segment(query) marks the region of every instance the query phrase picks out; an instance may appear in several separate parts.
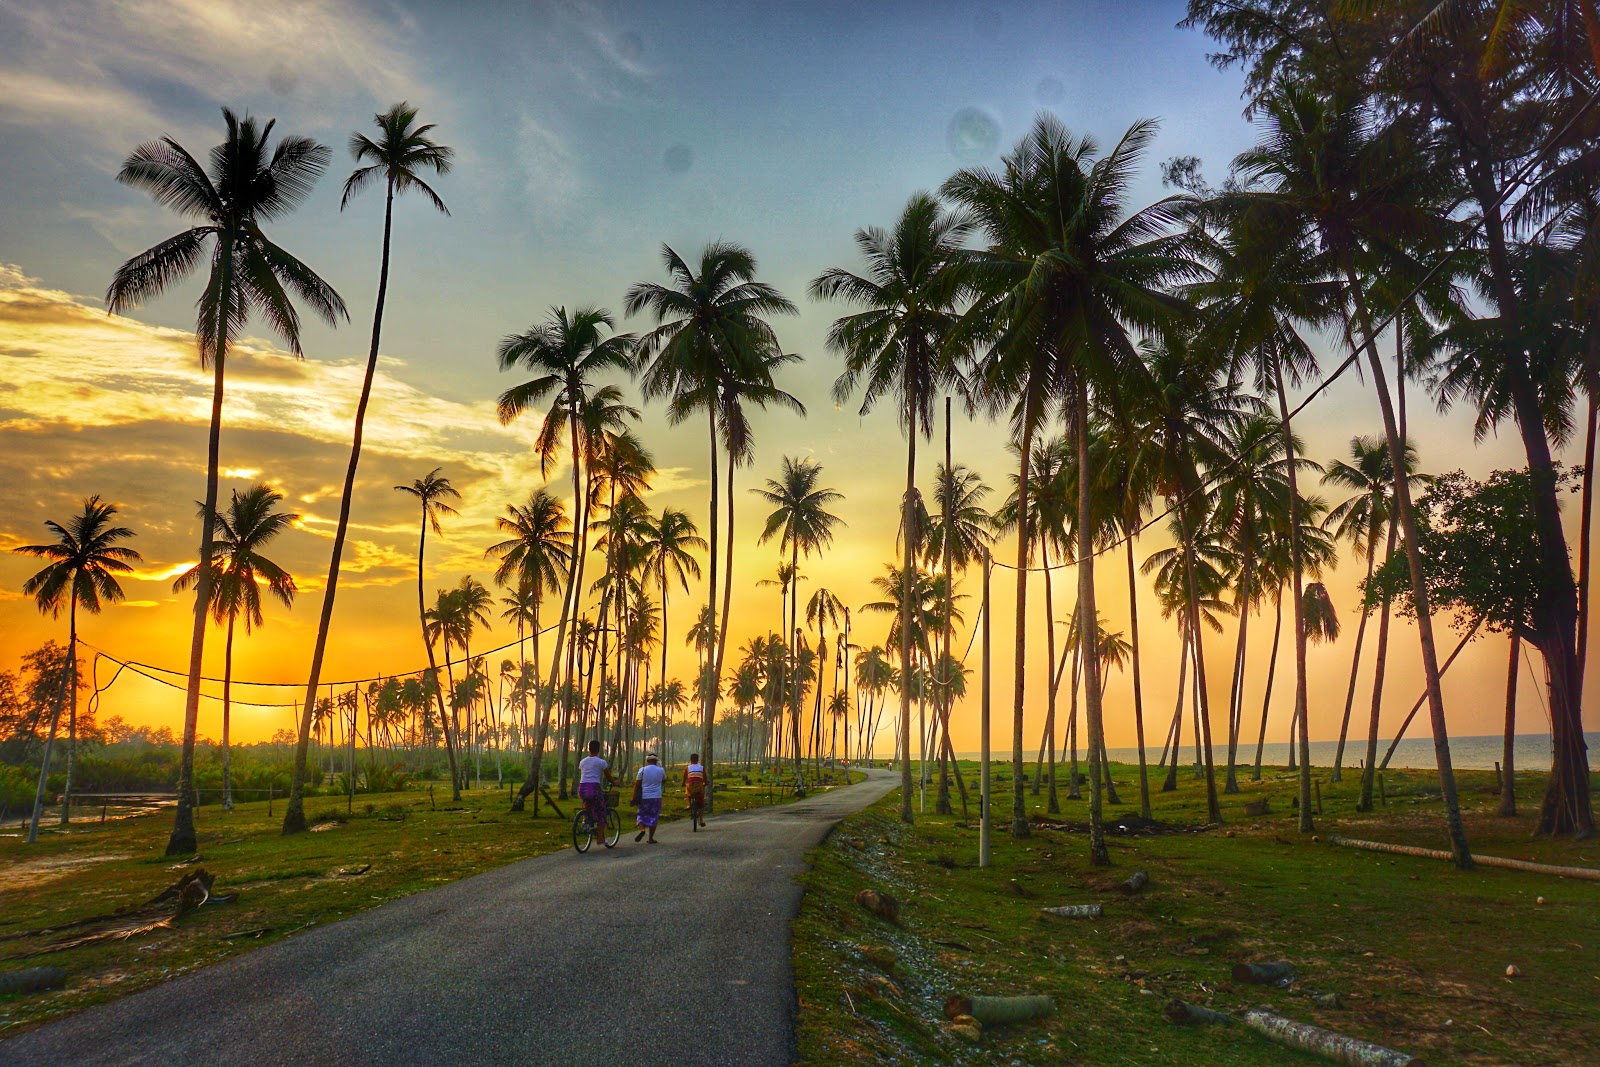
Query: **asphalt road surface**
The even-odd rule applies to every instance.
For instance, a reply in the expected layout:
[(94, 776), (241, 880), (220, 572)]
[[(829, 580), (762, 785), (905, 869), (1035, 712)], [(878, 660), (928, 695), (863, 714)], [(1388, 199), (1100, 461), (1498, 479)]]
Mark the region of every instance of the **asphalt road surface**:
[(791, 921), (799, 906), (803, 857), (839, 819), (889, 793), (898, 778), (875, 770), (863, 783), (784, 805), (708, 818), (708, 828), (693, 834), (684, 820), (663, 824), (655, 846), (634, 843), (630, 832), (613, 851), (597, 846), (584, 856), (567, 849), (412, 895), (1, 1042), (0, 1063), (7, 1066), (83, 1064), (586, 1064), (789, 1064), (794, 1056), (795, 993), (790, 960)]

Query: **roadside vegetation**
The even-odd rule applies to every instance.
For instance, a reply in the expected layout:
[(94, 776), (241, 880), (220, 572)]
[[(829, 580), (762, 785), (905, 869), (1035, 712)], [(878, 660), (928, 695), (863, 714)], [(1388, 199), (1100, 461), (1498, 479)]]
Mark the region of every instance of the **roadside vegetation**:
[[(1224, 825), (1203, 829), (1208, 802), (1203, 782), (1184, 767), (1178, 790), (1154, 795), (1154, 828), (1142, 826), (1135, 807), (1107, 805), (1110, 868), (1087, 863), (1084, 804), (1047, 817), (1044, 798), (1028, 794), (1033, 836), (1017, 841), (1004, 832), (1011, 783), (1002, 769), (994, 781), (999, 826), (990, 869), (977, 868), (977, 817), (920, 815), (914, 827), (900, 822), (894, 795), (845, 821), (812, 855), (793, 945), (800, 1007), (799, 1052), (805, 1064), (921, 1062), (1224, 1065), (1327, 1063), (1280, 1047), (1237, 1026), (1178, 1026), (1162, 1014), (1173, 997), (1234, 1015), (1255, 1007), (1410, 1053), (1431, 1064), (1590, 1064), (1600, 1041), (1600, 922), (1596, 883), (1486, 867), (1465, 874), (1445, 861), (1365, 852), (1332, 844), (1334, 835), (1437, 848), (1440, 795), (1435, 771), (1389, 771), (1382, 776), (1388, 803), (1359, 814), (1359, 778), (1322, 786), (1317, 835), (1295, 833), (1296, 775), (1274, 767), (1223, 803)], [(1600, 868), (1600, 844), (1534, 836), (1537, 813), (1500, 817), (1493, 771), (1458, 771), (1465, 822), (1480, 854)], [(1053, 995), (1056, 1012), (1044, 1020), (984, 1029), (975, 1042), (947, 1022), (942, 1005), (952, 995)], [(1237, 984), (1230, 976), (1233, 963), (1289, 960), (1296, 976), (1288, 987)], [(887, 922), (855, 900), (864, 888), (896, 898), (899, 924)], [(1102, 918), (1054, 918), (1040, 908), (1075, 903), (1103, 903)], [(1149, 873), (1148, 889), (1127, 898), (1116, 887), (1140, 869)], [(1137, 781), (1137, 768), (1112, 764), (1112, 777), (1125, 792)], [(1537, 797), (1544, 774), (1517, 775), (1517, 791)], [(1242, 804), (1266, 798), (1268, 814), (1245, 817)], [(971, 789), (977, 770), (962, 764)]]

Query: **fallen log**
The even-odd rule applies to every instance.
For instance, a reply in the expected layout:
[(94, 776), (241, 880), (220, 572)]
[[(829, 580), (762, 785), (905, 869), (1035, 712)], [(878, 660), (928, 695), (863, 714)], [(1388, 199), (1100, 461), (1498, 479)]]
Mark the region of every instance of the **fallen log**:
[(1347, 1067), (1423, 1067), (1423, 1060), (1405, 1053), (1258, 1010), (1245, 1012), (1242, 1020), (1245, 1026), (1261, 1034), (1276, 1043), (1295, 1050), (1322, 1056)]
[(1149, 883), (1149, 877), (1146, 871), (1141, 870), (1136, 872), (1118, 886), (1119, 891), (1126, 895), (1134, 895), (1143, 891)]
[[(1473, 854), (1473, 863), (1483, 866), (1503, 868), (1550, 875), (1600, 881), (1600, 869), (1553, 865), (1507, 858)], [(1329, 840), (1336, 845), (1372, 851), (1434, 859), (1453, 860), (1452, 854), (1446, 851), (1341, 837), (1332, 835)]]
[(1220, 1023), (1232, 1023), (1233, 1019), (1226, 1014), (1201, 1006), (1188, 1003), (1174, 997), (1167, 1003), (1164, 1012), (1168, 1019), (1180, 1025), (1190, 1025)]
[(34, 967), (8, 973), (0, 973), (0, 995), (6, 994), (25, 993), (53, 990), (64, 986), (66, 979), (66, 972), (62, 967)]
[(1283, 961), (1260, 963), (1237, 963), (1233, 965), (1232, 976), (1234, 981), (1243, 983), (1267, 985), (1288, 985), (1296, 975), (1292, 963)]
[(1056, 1007), (1053, 998), (1047, 995), (987, 996), (971, 996), (952, 994), (945, 1000), (944, 1011), (947, 1018), (953, 1020), (961, 1016), (971, 1016), (984, 1026), (1011, 1024), (1052, 1015)]
[(8, 940), (100, 927), (96, 930), (50, 941), (31, 950), (12, 954), (4, 959), (23, 959), (112, 940), (123, 940), (173, 926), (181, 918), (205, 904), (229, 903), (237, 899), (237, 894), (213, 895), (209, 891), (215, 877), (202, 867), (187, 874), (139, 907), (107, 915), (95, 916), (50, 928), (16, 932), (4, 936)]
[(1103, 906), (1098, 903), (1089, 904), (1069, 905), (1041, 908), (1041, 912), (1058, 917), (1069, 918), (1101, 918), (1103, 913)]

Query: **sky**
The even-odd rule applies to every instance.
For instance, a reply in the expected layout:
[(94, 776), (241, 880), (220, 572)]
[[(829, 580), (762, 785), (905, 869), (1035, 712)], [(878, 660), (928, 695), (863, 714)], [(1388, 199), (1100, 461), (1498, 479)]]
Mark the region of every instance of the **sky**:
[[(807, 284), (828, 266), (859, 267), (851, 234), (862, 225), (889, 225), (912, 192), (934, 189), (958, 167), (996, 163), (1044, 110), (1108, 147), (1138, 118), (1162, 123), (1130, 196), (1136, 206), (1162, 197), (1158, 163), (1173, 155), (1198, 155), (1215, 180), (1255, 136), (1241, 109), (1239, 75), (1211, 68), (1203, 35), (1179, 28), (1181, 2), (929, 3), (384, 3), (95, 0), (53, 5), (0, 0), (0, 512), (0, 670), (15, 668), (23, 652), (67, 630), (20, 593), (37, 562), (4, 550), (45, 539), (44, 519), (64, 520), (91, 493), (116, 502), (145, 561), (125, 583), (127, 601), (80, 621), (83, 640), (121, 659), (183, 670), (192, 601), (170, 585), (195, 560), (211, 385), (193, 348), (195, 278), (125, 316), (108, 316), (102, 297), (117, 265), (185, 224), (114, 175), (136, 144), (167, 134), (199, 154), (221, 139), (223, 105), (332, 145), (335, 161), (302, 208), (269, 231), (342, 293), (352, 317), (336, 329), (308, 323), (299, 361), (258, 321), (230, 359), (222, 445), (223, 491), (268, 481), (302, 518), (273, 548), (301, 588), (293, 611), (270, 605), (264, 628), (235, 642), (235, 677), (304, 685), (376, 291), (382, 197), (370, 194), (339, 210), (349, 135), (395, 101), (409, 100), (456, 152), (456, 167), (435, 183), (449, 217), (412, 196), (396, 203), (394, 255), (381, 355), (324, 679), (343, 680), (414, 670), (425, 660), (415, 617), (418, 513), (394, 487), (440, 467), (462, 493), (461, 512), (428, 547), (428, 595), (470, 573), (487, 581), (495, 517), (544, 484), (531, 445), (539, 412), (502, 427), (493, 400), (519, 378), (496, 370), (495, 345), (561, 306), (619, 308), (630, 283), (663, 280), (662, 243), (690, 258), (715, 238), (744, 243), (800, 314), (776, 323), (784, 348), (805, 358), (780, 381), (808, 410), (758, 416), (756, 462), (739, 474), (731, 650), (777, 621), (776, 543), (756, 543), (764, 508), (747, 490), (776, 475), (784, 455), (819, 460), (847, 525), (826, 555), (803, 562), (802, 597), (823, 586), (858, 608), (891, 558), (906, 444), (892, 412), (831, 401), (839, 361), (823, 340), (839, 308), (807, 299)], [(641, 435), (660, 469), (647, 503), (685, 508), (706, 532), (707, 444), (697, 422), (671, 427), (659, 405), (642, 404)], [(1437, 413), (1417, 394), (1412, 419), (1424, 470), (1482, 473), (1524, 464), (1513, 432), (1474, 443), (1470, 412)], [(1346, 621), (1344, 638), (1309, 655), (1312, 738), (1338, 736), (1362, 566), (1349, 551), (1325, 580)], [(1452, 733), (1493, 734), (1503, 716), (1505, 641), (1476, 640), (1445, 679)], [(1316, 400), (1297, 425), (1314, 460), (1344, 455), (1350, 435), (1382, 433), (1375, 398), (1353, 374)], [(1147, 733), (1160, 743), (1176, 688), (1177, 639), (1146, 581), (1139, 589)], [(125, 673), (100, 697), (100, 716), (181, 729), (182, 693)], [(1010, 466), (1003, 426), (958, 414), (952, 427), (955, 455), (1003, 493)], [(1387, 734), (1421, 691), (1416, 631), (1404, 620), (1395, 626), (1383, 715)], [(995, 708), (1009, 709), (1013, 585), (995, 577)], [(688, 680), (694, 660), (682, 641), (704, 587), (672, 599), (668, 674)], [(1106, 694), (1109, 744), (1133, 744), (1130, 681), (1113, 674)], [(251, 742), (292, 724), (288, 708), (237, 706), (232, 736)], [(1119, 559), (1099, 580), (1100, 608), (1111, 629), (1128, 630), (1128, 589)], [(1269, 619), (1254, 626), (1245, 699), (1252, 733), (1267, 670)], [(1213, 703), (1224, 708), (1234, 629), (1207, 641)], [(1287, 735), (1293, 659), (1281, 658), (1269, 736)], [(1543, 730), (1535, 671), (1522, 672), (1523, 730)], [(955, 747), (978, 748), (976, 699), (955, 710)], [(1028, 733), (1034, 739), (1045, 715), (1043, 670), (1030, 669)], [(1043, 663), (1043, 585), (1035, 580), (1029, 663)], [(857, 611), (854, 641), (881, 644), (886, 621)], [(246, 689), (241, 699), (292, 704), (287, 689)], [(922, 447), (918, 478), (928, 485), (943, 447)], [(1057, 577), (1056, 619), (1070, 613), (1072, 576)], [(219, 735), (219, 705), (204, 702), (199, 732)], [(1359, 733), (1371, 691), (1367, 661), (1354, 715)], [(1169, 543), (1155, 530), (1135, 545), (1140, 560)], [(222, 674), (222, 640), (208, 642), (206, 674)], [(565, 461), (550, 474), (554, 494), (568, 495)], [(503, 622), (480, 640), (494, 646), (514, 639)], [(964, 582), (968, 620), (976, 618), (977, 580)], [(1326, 367), (1342, 359), (1337, 337), (1323, 339)]]

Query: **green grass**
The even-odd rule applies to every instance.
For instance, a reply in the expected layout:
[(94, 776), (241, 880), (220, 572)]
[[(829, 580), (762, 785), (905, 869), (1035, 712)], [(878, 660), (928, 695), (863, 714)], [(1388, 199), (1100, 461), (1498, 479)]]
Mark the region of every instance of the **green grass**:
[[(1228, 1012), (1256, 1006), (1411, 1052), (1434, 1064), (1589, 1064), (1600, 1041), (1600, 884), (1506, 870), (1459, 872), (1446, 862), (1365, 852), (1329, 844), (1331, 833), (1445, 849), (1435, 774), (1388, 771), (1389, 805), (1368, 816), (1353, 812), (1359, 776), (1324, 788), (1316, 836), (1299, 834), (1291, 805), (1296, 779), (1278, 768), (1223, 802), (1222, 829), (1111, 839), (1112, 868), (1090, 867), (1086, 833), (1042, 827), (1020, 842), (1009, 834), (1009, 765), (997, 773), (992, 867), (977, 869), (977, 798), (968, 824), (957, 816), (918, 815), (913, 827), (898, 822), (898, 792), (847, 821), (812, 855), (793, 949), (800, 1001), (799, 1046), (803, 1061), (1223, 1065), (1320, 1063), (1237, 1028), (1175, 1027), (1160, 1011), (1172, 996)], [(1600, 843), (1531, 837), (1532, 817), (1499, 818), (1491, 771), (1459, 773), (1471, 846), (1480, 853), (1600, 868)], [(987, 1030), (975, 1047), (944, 1029), (943, 1000), (951, 994), (1054, 994), (1058, 1013), (1045, 1021)], [(1178, 793), (1153, 793), (1155, 818), (1176, 827), (1198, 825), (1205, 816), (1203, 785), (1184, 767)], [(1289, 989), (1233, 985), (1232, 962), (1292, 960), (1299, 974)], [(900, 926), (891, 926), (853, 902), (856, 891), (870, 886), (901, 901)], [(1137, 768), (1114, 768), (1123, 805), (1107, 807), (1107, 818), (1138, 811)], [(1097, 901), (1106, 906), (1100, 921), (1043, 917), (1041, 906)], [(1517, 776), (1523, 811), (1536, 810), (1544, 776)], [(1142, 896), (1123, 898), (1114, 886), (1140, 868), (1152, 881)], [(1063, 798), (1062, 822), (1085, 822), (1088, 804)], [(1243, 800), (1271, 797), (1271, 815), (1245, 818)], [(1341, 993), (1343, 1009), (1319, 1008), (1312, 995)], [(1043, 815), (1044, 798), (1029, 795), (1032, 812)]]
[[(171, 828), (171, 811), (102, 824), (88, 817), (63, 830), (41, 828), (40, 842), (28, 847), (12, 822), (0, 838), (0, 971), (51, 964), (68, 970), (67, 987), (50, 993), (0, 996), (0, 1039), (366, 908), (531, 856), (570, 847), (570, 821), (576, 801), (562, 803), (563, 819), (541, 805), (542, 817), (510, 812), (506, 791), (466, 791), (459, 806), (448, 802), (448, 787), (436, 785), (431, 801), (426, 790), (358, 796), (348, 813), (344, 798), (308, 798), (307, 819), (316, 831), (285, 838), (279, 833), (284, 804), (244, 803), (228, 814), (211, 805), (198, 810), (199, 861), (188, 865), (161, 857)], [(14, 935), (139, 905), (198, 866), (216, 876), (213, 893), (239, 892), (237, 903), (200, 908), (171, 927), (133, 938), (24, 958), (51, 938)], [(731, 774), (721, 779), (715, 802), (719, 813), (787, 801), (788, 790), (753, 776), (750, 787)], [(683, 817), (682, 797), (668, 798), (664, 819)], [(224, 939), (226, 935), (265, 929), (261, 935)], [(632, 807), (621, 809), (625, 828), (632, 825)]]

